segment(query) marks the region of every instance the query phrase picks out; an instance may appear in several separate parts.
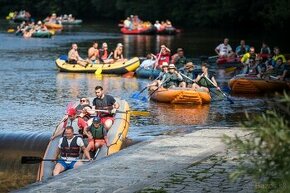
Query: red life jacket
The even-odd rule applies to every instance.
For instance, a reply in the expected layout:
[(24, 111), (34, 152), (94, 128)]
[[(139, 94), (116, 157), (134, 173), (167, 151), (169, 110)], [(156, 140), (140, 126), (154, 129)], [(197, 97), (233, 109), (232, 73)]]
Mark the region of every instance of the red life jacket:
[(104, 60), (108, 58), (108, 50), (103, 50), (103, 54), (101, 58)]

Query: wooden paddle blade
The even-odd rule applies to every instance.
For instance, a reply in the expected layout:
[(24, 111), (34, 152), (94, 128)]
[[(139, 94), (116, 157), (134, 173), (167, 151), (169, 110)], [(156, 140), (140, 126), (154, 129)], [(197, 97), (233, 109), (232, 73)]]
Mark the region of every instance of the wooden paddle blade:
[(102, 68), (100, 66), (95, 72), (96, 75), (98, 75), (102, 74)]
[(43, 159), (39, 157), (26, 156), (22, 156), (24, 157), (21, 157), (21, 164), (33, 164), (40, 163)]
[(130, 115), (135, 116), (148, 116), (151, 114), (147, 111), (130, 111)]

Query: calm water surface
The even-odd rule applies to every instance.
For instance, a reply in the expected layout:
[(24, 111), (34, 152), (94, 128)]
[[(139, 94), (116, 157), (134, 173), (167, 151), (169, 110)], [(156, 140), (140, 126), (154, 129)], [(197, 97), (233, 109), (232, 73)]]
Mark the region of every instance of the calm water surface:
[[(156, 53), (161, 44), (165, 44), (174, 51), (179, 47), (184, 47), (186, 55), (193, 57), (214, 55), (213, 49), (225, 36), (230, 37), (233, 45), (237, 45), (240, 39), (252, 40), (251, 45), (259, 46), (262, 40), (267, 40), (270, 45), (279, 45), (285, 52), (289, 52), (284, 40), (284, 35), (272, 37), (266, 34), (233, 32), (225, 32), (214, 30), (195, 30), (174, 36), (132, 36), (120, 34), (115, 24), (89, 24), (73, 28), (67, 28), (50, 39), (26, 39), (6, 33), (7, 27), (5, 21), (0, 21), (0, 50), (1, 56), (0, 75), (1, 79), (0, 90), (0, 137), (2, 141), (9, 141), (11, 147), (12, 157), (0, 160), (0, 179), (6, 179), (9, 174), (18, 170), (27, 171), (27, 167), (19, 165), (19, 155), (30, 154), (41, 156), (44, 152), (48, 138), (66, 110), (67, 105), (72, 101), (84, 96), (94, 96), (94, 87), (101, 84), (109, 94), (128, 100), (132, 110), (149, 111), (151, 116), (143, 117), (132, 117), (131, 125), (128, 137), (135, 141), (142, 140), (164, 134), (170, 134), (174, 131), (185, 133), (208, 126), (216, 127), (225, 126), (238, 126), (244, 118), (245, 111), (251, 114), (258, 114), (265, 111), (267, 107), (266, 103), (268, 99), (264, 96), (255, 97), (233, 96), (235, 104), (231, 105), (227, 101), (213, 95), (213, 102), (209, 105), (200, 106), (184, 105), (173, 105), (139, 101), (131, 98), (132, 93), (142, 89), (148, 84), (149, 80), (133, 78), (129, 79), (116, 76), (105, 75), (100, 77), (90, 74), (61, 73), (57, 71), (54, 61), (59, 55), (66, 54), (72, 42), (78, 43), (81, 56), (85, 56), (86, 52), (92, 41), (107, 42), (112, 50), (119, 41), (125, 45), (125, 57), (144, 56), (150, 52)], [(17, 187), (15, 180), (21, 180), (29, 183), (35, 179), (35, 168), (30, 170), (30, 177), (22, 175), (12, 175), (11, 180), (5, 181), (3, 191)], [(231, 75), (225, 73), (224, 69), (218, 69), (217, 65), (212, 65), (211, 69), (217, 72), (217, 79), (222, 88), (227, 89), (227, 82)], [(24, 135), (19, 141), (23, 141), (24, 146), (33, 143), (35, 148), (23, 150), (21, 154), (12, 152), (18, 152), (19, 143), (11, 143), (11, 138)], [(8, 151), (0, 146), (0, 157), (6, 157)], [(43, 142), (29, 140), (40, 134)], [(6, 160), (17, 160), (13, 163)]]

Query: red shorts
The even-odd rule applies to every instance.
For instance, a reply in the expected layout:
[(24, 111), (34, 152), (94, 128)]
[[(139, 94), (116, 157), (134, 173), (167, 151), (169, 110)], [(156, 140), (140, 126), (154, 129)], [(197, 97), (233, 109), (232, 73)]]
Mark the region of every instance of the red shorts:
[(106, 143), (104, 139), (91, 139), (90, 141), (89, 139), (89, 144), (87, 144), (91, 146), (91, 150), (94, 151), (96, 150), (95, 144), (97, 143), (101, 146), (105, 145)]
[(106, 117), (102, 117), (101, 120), (102, 125), (103, 124), (108, 120), (112, 120), (113, 123), (114, 121), (114, 117), (108, 117), (110, 116)]

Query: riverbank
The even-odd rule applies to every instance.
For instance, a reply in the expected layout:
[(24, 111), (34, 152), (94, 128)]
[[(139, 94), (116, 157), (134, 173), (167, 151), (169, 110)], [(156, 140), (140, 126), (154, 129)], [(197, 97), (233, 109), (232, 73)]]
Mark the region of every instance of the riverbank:
[[(175, 136), (161, 136), (154, 138), (154, 140), (142, 142), (123, 150), (116, 154), (71, 171), (66, 172), (60, 175), (43, 182), (38, 182), (15, 192), (139, 192), (137, 191), (153, 192), (160, 189), (164, 192), (175, 192), (174, 188), (166, 190), (162, 190), (162, 186), (157, 184), (171, 178), (174, 174), (178, 175), (191, 168), (197, 166), (201, 163), (209, 163), (206, 165), (220, 165), (215, 161), (209, 161), (216, 155), (225, 155), (225, 147), (220, 138), (225, 134), (232, 136), (235, 134), (243, 136), (245, 134), (238, 128), (222, 128), (211, 128), (199, 130), (189, 134), (178, 134)], [(249, 180), (238, 185), (238, 190), (249, 192), (252, 187)], [(186, 192), (199, 192), (202, 186), (192, 186)], [(225, 186), (231, 190), (233, 190), (229, 182)], [(186, 173), (185, 176), (196, 176), (191, 173)], [(218, 170), (213, 167), (209, 167), (213, 172)], [(231, 170), (223, 170), (223, 172), (217, 172), (221, 174)], [(169, 185), (175, 184), (173, 179)], [(183, 188), (179, 187), (179, 191), (182, 192)], [(215, 178), (213, 174), (210, 179), (215, 179)], [(246, 191), (242, 189), (245, 184)], [(198, 175), (206, 176), (206, 173)], [(209, 179), (208, 183), (213, 184)], [(197, 178), (193, 182), (197, 183)], [(214, 183), (218, 186), (220, 183)], [(216, 180), (220, 179), (220, 175)], [(222, 161), (220, 163), (227, 163)]]

